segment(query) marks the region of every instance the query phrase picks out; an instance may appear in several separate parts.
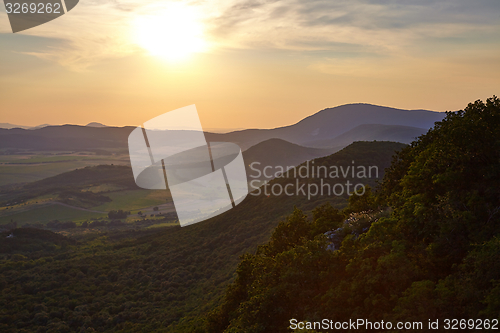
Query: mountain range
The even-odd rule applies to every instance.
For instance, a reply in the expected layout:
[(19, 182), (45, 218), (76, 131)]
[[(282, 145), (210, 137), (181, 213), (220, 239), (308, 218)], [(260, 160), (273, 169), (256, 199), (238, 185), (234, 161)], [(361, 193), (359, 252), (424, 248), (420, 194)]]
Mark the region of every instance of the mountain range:
[(42, 128), (47, 126), (51, 126), (52, 125), (46, 124), (44, 124), (36, 126), (29, 126), (19, 125), (8, 123), (0, 123), (0, 128), (3, 129), (21, 128), (24, 129), (35, 129)]
[(314, 141), (308, 143), (309, 146), (321, 148), (321, 147), (330, 148), (335, 147), (342, 148), (356, 141), (387, 141), (398, 142), (408, 144), (413, 141), (418, 137), (426, 133), (428, 129), (409, 126), (399, 125), (366, 124), (365, 124), (356, 127), (334, 138), (331, 138)]
[[(272, 159), (279, 160), (280, 164), (295, 165), (305, 160), (331, 154), (356, 141), (389, 141), (409, 143), (432, 127), (435, 122), (443, 119), (446, 113), (423, 110), (405, 110), (367, 104), (349, 104), (322, 110), (292, 125), (273, 129), (249, 129), (225, 133), (204, 133), (208, 142), (233, 142), (239, 145), (246, 155), (246, 162), (261, 161), (273, 164)], [(0, 149), (55, 150), (71, 151), (110, 148), (119, 148), (126, 149), (128, 136), (135, 127), (108, 127), (95, 122), (84, 126), (72, 125), (50, 126), (34, 129), (10, 128), (11, 129), (0, 128)]]
[[(436, 121), (441, 121), (446, 113), (423, 110), (404, 110), (368, 104), (348, 104), (322, 110), (304, 119), (293, 125), (271, 129), (250, 129), (223, 134), (208, 136), (221, 141), (228, 141), (236, 143), (244, 150), (260, 142), (273, 138), (279, 138), (299, 145), (318, 148), (317, 141), (321, 142), (320, 147), (324, 147), (323, 140), (332, 140), (360, 125), (374, 124), (412, 127), (427, 130), (431, 128)], [(340, 146), (333, 141), (330, 147)], [(403, 131), (399, 128), (392, 127), (397, 131)], [(380, 137), (378, 140), (387, 140)]]
[[(47, 124), (43, 124), (36, 126), (31, 126), (19, 125), (8, 123), (0, 123), (0, 128), (3, 129), (9, 129), (18, 128), (25, 129), (29, 129), (34, 130), (32, 129), (37, 129), (49, 126), (57, 126), (55, 125)], [(107, 126), (101, 123), (95, 122), (91, 122), (84, 126), (91, 127), (107, 127)]]

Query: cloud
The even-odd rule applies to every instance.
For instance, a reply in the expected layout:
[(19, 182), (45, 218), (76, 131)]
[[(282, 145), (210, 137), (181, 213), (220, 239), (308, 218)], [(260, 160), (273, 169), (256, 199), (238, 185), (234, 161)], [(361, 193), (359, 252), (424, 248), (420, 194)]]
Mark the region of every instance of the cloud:
[[(72, 11), (57, 19), (47, 23), (19, 33), (13, 36), (23, 35), (50, 39), (58, 42), (49, 47), (39, 48), (31, 47), (29, 51), (24, 50), (19, 52), (32, 55), (42, 59), (56, 62), (74, 70), (84, 70), (89, 66), (101, 60), (117, 57), (122, 57), (138, 51), (138, 47), (129, 39), (131, 21), (138, 11), (152, 1), (147, 1), (140, 3), (136, 1), (101, 1), (89, 0), (80, 2)], [(12, 32), (4, 19), (0, 27), (0, 32), (4, 34)]]
[[(206, 37), (215, 48), (286, 50), (328, 55), (328, 59), (339, 57), (382, 57), (434, 52), (444, 49), (449, 45), (461, 44), (465, 47), (480, 40), (482, 45), (498, 45), (500, 1), (496, 0), (400, 0), (286, 0), (195, 0), (183, 1), (199, 9), (206, 28)], [(29, 54), (60, 63), (65, 66), (80, 70), (102, 60), (129, 55), (140, 51), (131, 38), (132, 22), (136, 16), (151, 12), (163, 5), (166, 1), (156, 0), (89, 0), (81, 2), (71, 12), (56, 20), (27, 31), (23, 34), (57, 39), (66, 41), (48, 49), (32, 50)], [(8, 28), (4, 19), (0, 24), (0, 32), (7, 32)]]
[(488, 0), (472, 2), (467, 0), (451, 0), (445, 1), (427, 0), (401, 1), (379, 0), (305, 0), (283, 1), (262, 1), (250, 0), (236, 2), (227, 8), (225, 12), (214, 20), (212, 33), (222, 39), (230, 39), (234, 37), (236, 43), (243, 45), (257, 45), (261, 42), (272, 43), (278, 48), (294, 47), (298, 44), (295, 40), (313, 39), (323, 41), (326, 49), (333, 42), (366, 45), (393, 46), (404, 43), (404, 38), (417, 39), (442, 35), (444, 30), (450, 36), (458, 36), (465, 31), (480, 30), (499, 31), (500, 24), (497, 13), (500, 9), (500, 2), (496, 0)]

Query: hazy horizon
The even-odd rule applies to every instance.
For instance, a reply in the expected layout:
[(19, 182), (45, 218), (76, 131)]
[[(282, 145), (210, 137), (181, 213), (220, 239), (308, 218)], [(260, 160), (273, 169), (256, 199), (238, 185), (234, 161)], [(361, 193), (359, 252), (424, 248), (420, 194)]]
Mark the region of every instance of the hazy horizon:
[[(295, 124), (324, 110), (336, 108), (348, 105), (355, 105), (362, 104), (367, 105), (380, 106), (385, 108), (389, 108), (398, 109), (390, 106), (385, 106), (377, 105), (370, 103), (350, 103), (341, 105), (324, 108), (305, 116), (302, 118), (292, 123), (271, 127), (263, 128), (252, 127), (248, 128), (238, 127), (240, 128), (222, 127), (203, 127), (205, 131), (215, 133), (226, 133), (250, 129), (273, 129), (277, 128), (290, 126)], [(122, 125), (106, 124), (97, 120), (86, 123), (70, 123), (48, 124), (47, 123), (34, 125), (24, 124), (16, 124), (5, 122), (0, 122), (0, 128), (21, 128), (25, 127), (31, 129), (49, 126), (75, 125), (80, 126), (99, 127), (101, 126), (88, 126), (92, 124), (96, 124), (104, 125), (104, 127), (116, 127), (139, 126), (142, 124), (128, 124)], [(435, 112), (458, 111), (456, 110), (449, 110), (441, 111), (418, 109), (400, 109), (398, 110), (411, 111), (424, 111)], [(9, 125), (9, 127), (1, 127), (6, 125)]]
[(35, 28), (12, 34), (4, 6), (0, 6), (0, 89), (2, 93), (2, 122), (35, 126), (46, 123), (86, 124), (93, 121), (119, 126), (139, 124), (165, 112), (196, 103), (202, 124), (209, 128), (272, 128), (292, 124), (326, 107), (352, 103), (369, 103), (403, 109), (458, 110), (471, 101), (483, 100), (498, 93), (500, 70), (499, 12), (500, 2), (488, 0), (473, 2), (459, 0), (406, 2), (402, 4), (364, 0), (331, 2), (298, 0), (290, 2), (221, 1), (131, 1), (81, 2), (68, 14)]

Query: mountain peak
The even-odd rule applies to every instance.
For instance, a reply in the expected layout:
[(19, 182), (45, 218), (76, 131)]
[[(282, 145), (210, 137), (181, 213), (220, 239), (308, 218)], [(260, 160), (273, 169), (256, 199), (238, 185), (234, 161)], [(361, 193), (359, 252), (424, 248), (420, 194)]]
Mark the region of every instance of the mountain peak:
[(95, 122), (91, 122), (86, 125), (88, 127), (107, 127), (107, 126), (101, 123)]

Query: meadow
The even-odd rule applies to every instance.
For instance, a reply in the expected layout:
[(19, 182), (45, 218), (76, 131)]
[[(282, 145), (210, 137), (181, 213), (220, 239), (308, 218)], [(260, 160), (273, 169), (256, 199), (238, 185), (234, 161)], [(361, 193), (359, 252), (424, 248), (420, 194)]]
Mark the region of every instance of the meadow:
[(81, 155), (70, 152), (54, 152), (52, 153), (42, 153), (34, 155), (0, 155), (0, 186), (19, 183), (24, 183), (31, 182), (54, 176), (65, 172), (88, 166), (104, 164), (129, 165), (128, 155), (121, 154), (113, 155)]
[(45, 224), (53, 220), (66, 221), (74, 221), (77, 225), (86, 220), (96, 218), (107, 217), (107, 214), (97, 213), (87, 211), (64, 206), (57, 204), (50, 204), (38, 205), (34, 205), (28, 206), (23, 210), (10, 214), (3, 210), (0, 219), (0, 225), (14, 221), (21, 225), (28, 223), (32, 224), (37, 223)]
[[(69, 189), (75, 189), (83, 193), (88, 192), (98, 193), (110, 198), (111, 202), (98, 202), (95, 206), (73, 207), (72, 202), (66, 202), (66, 205), (60, 204), (62, 189), (50, 190), (50, 186), (42, 185), (35, 192), (29, 189), (28, 193), (37, 193), (28, 199), (19, 200), (15, 199), (19, 192), (15, 188), (23, 188), (24, 183), (50, 178), (74, 170), (96, 165), (125, 165), (129, 163), (128, 154), (102, 155), (65, 152), (50, 153), (44, 152), (35, 154), (28, 154), (0, 155), (0, 186), (5, 186), (1, 197), (11, 203), (0, 209), (0, 225), (12, 222), (17, 222), (19, 226), (27, 224), (40, 223), (44, 225), (51, 220), (72, 221), (79, 225), (83, 222), (96, 218), (107, 218), (107, 213), (112, 210), (120, 210), (129, 211), (133, 214), (124, 220), (128, 223), (132, 223), (141, 218), (136, 213), (142, 211), (150, 218), (154, 207), (159, 206), (159, 212), (169, 212), (174, 209), (169, 191), (153, 191), (134, 188), (111, 180), (115, 174), (112, 170), (105, 178), (111, 181), (107, 183), (86, 183), (75, 187), (68, 183)], [(72, 178), (78, 183), (78, 176), (76, 175)], [(52, 180), (49, 185), (55, 184)]]
[(138, 210), (143, 210), (148, 207), (157, 206), (171, 202), (172, 202), (170, 192), (163, 190), (126, 190), (122, 191), (108, 193), (104, 194), (113, 200), (97, 207), (92, 207), (92, 210), (104, 211), (119, 210), (126, 210), (136, 214)]

